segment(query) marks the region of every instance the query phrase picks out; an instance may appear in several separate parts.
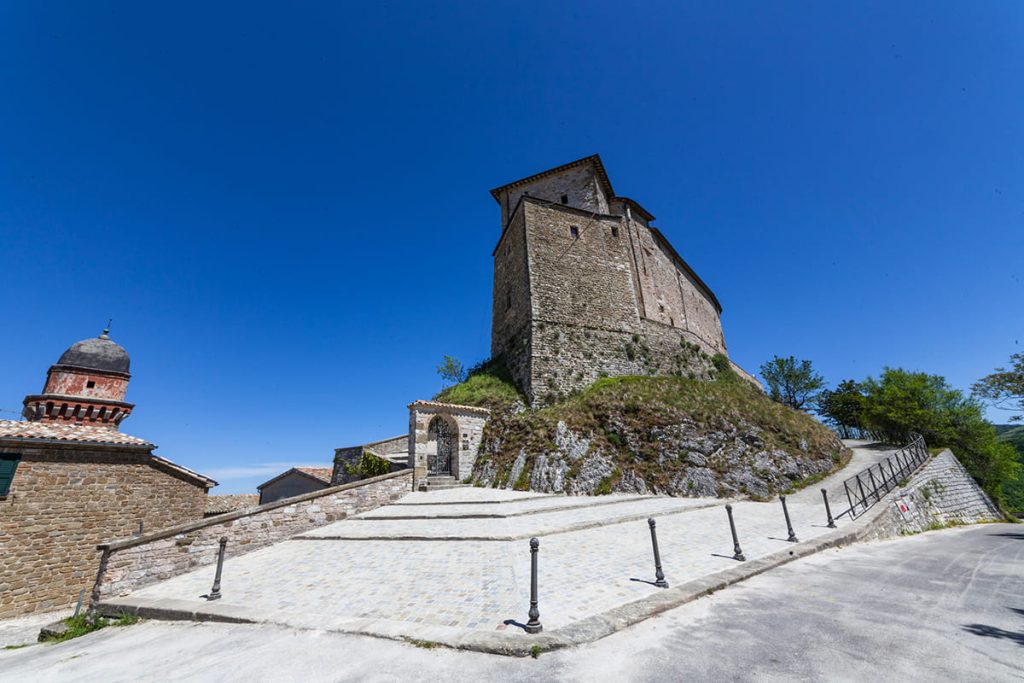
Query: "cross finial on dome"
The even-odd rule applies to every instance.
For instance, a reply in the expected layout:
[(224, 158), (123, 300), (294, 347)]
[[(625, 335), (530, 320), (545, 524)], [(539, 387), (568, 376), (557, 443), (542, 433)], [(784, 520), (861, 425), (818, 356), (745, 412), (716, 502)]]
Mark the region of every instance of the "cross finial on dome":
[(112, 319), (108, 319), (108, 323), (102, 333), (99, 337), (101, 339), (109, 339), (109, 335)]

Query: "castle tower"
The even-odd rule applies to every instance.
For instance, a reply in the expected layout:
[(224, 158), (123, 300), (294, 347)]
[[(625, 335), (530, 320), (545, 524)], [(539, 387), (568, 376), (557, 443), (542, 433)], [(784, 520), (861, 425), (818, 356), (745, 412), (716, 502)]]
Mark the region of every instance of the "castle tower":
[[(722, 308), (714, 294), (653, 224), (654, 216), (635, 201), (615, 193), (599, 155), (593, 155), (501, 186), (490, 191), (501, 210), (501, 235), (494, 250), (494, 273), (491, 354), (504, 360), (509, 372), (534, 406), (584, 388), (603, 376), (650, 375), (710, 376), (712, 356), (728, 356), (720, 320)], [(749, 378), (743, 370), (732, 364), (735, 371)]]
[(23, 415), (29, 421), (85, 424), (117, 429), (120, 422), (130, 414), (135, 405), (124, 401), (129, 380), (130, 359), (125, 349), (109, 339), (109, 329), (105, 329), (99, 337), (79, 341), (66, 350), (55, 365), (49, 369), (42, 394), (25, 396)]

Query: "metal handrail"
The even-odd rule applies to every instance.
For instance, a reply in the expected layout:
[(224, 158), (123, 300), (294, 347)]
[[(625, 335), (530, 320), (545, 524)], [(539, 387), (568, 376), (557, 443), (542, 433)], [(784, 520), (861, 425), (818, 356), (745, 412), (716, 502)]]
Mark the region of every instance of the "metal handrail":
[(899, 482), (909, 477), (929, 459), (928, 449), (923, 436), (918, 435), (906, 446), (900, 449), (885, 459), (865, 469), (844, 481), (843, 486), (849, 506), (840, 516), (848, 514), (852, 519), (864, 513), (884, 496), (897, 486)]

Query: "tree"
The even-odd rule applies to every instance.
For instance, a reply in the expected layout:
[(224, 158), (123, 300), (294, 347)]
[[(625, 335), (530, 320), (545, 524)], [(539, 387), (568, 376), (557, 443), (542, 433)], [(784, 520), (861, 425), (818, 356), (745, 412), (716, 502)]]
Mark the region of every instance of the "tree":
[(458, 360), (446, 354), (441, 363), (436, 368), (437, 372), (445, 382), (447, 384), (457, 384), (463, 382), (466, 374), (462, 363)]
[(975, 395), (996, 408), (1022, 413), (1009, 418), (1010, 422), (1019, 421), (1024, 421), (1024, 353), (1011, 354), (1010, 361), (1011, 365), (1009, 369), (1001, 368), (996, 368), (994, 373), (988, 375), (979, 380), (972, 386), (972, 390)]
[(835, 390), (823, 390), (816, 399), (817, 409), (819, 414), (838, 428), (843, 438), (851, 438), (855, 430), (861, 429), (863, 425), (862, 415), (864, 407), (864, 397), (860, 384), (852, 380), (846, 380), (839, 383)]
[(777, 356), (760, 366), (760, 373), (769, 388), (769, 394), (772, 399), (796, 409), (802, 409), (808, 403), (814, 399), (817, 392), (824, 388), (825, 382), (822, 376), (814, 372), (810, 361), (806, 360), (797, 361), (793, 356), (782, 358)]
[(915, 434), (921, 434), (930, 446), (945, 446), (950, 448), (967, 470), (992, 497), (999, 501), (1004, 500), (1004, 485), (1016, 479), (1019, 468), (1013, 446), (997, 441), (995, 428), (982, 418), (982, 404), (950, 386), (943, 377), (919, 372), (910, 372), (900, 369), (886, 368), (879, 379), (869, 378), (864, 381), (863, 426), (881, 435), (884, 440), (896, 444), (905, 444)]

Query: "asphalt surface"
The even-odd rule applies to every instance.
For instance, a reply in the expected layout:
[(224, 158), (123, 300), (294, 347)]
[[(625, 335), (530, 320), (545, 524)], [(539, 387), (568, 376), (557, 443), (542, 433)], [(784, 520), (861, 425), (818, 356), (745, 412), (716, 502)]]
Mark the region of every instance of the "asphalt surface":
[(591, 645), (542, 655), (537, 659), (514, 659), (322, 632), (239, 625), (150, 622), (123, 628), (110, 628), (67, 643), (0, 651), (0, 681), (130, 680), (309, 681), (509, 680), (664, 681), (684, 680), (737, 681), (827, 680), (832, 681), (996, 681), (1024, 679), (1024, 525), (993, 524), (927, 533), (910, 538), (829, 551), (788, 565), (625, 630)]

